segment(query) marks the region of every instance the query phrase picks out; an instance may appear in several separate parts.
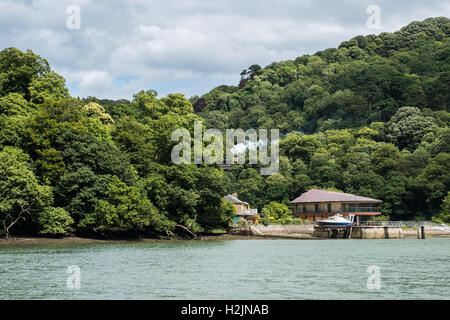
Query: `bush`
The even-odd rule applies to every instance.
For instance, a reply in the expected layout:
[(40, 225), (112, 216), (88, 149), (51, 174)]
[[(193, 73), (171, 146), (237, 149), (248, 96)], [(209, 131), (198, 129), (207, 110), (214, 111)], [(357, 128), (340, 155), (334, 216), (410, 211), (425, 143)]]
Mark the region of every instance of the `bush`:
[(268, 217), (270, 218), (262, 218), (258, 221), (261, 221), (259, 222), (266, 226), (271, 224), (274, 225), (288, 225), (290, 224), (299, 225), (303, 224), (302, 220), (299, 218), (291, 218), (289, 217), (276, 220), (272, 217)]
[(286, 225), (291, 224), (291, 218), (285, 218), (278, 220), (280, 221), (282, 225)]
[(284, 219), (289, 218), (289, 207), (286, 205), (281, 203), (275, 202), (270, 202), (269, 204), (265, 205), (263, 209), (262, 210), (262, 214), (265, 216), (273, 217), (276, 219)]
[(78, 227), (85, 230), (103, 233), (116, 233), (134, 231), (143, 231), (152, 226), (156, 231), (160, 227), (159, 222), (163, 221), (160, 214), (149, 199), (143, 196), (137, 187), (131, 187), (114, 175), (106, 190), (106, 199), (99, 200), (95, 208), (94, 212), (88, 215), (81, 220)]
[(63, 235), (69, 232), (71, 226), (74, 222), (68, 212), (62, 208), (47, 207), (40, 215), (39, 218), (40, 231), (39, 233), (43, 235)]
[(204, 232), (205, 231), (204, 228), (193, 219), (188, 219), (184, 222), (184, 226), (188, 228), (191, 232), (196, 233)]
[(434, 217), (433, 220), (434, 222), (441, 223), (449, 224), (450, 222), (450, 192), (448, 192), (446, 196), (443, 200), (441, 206), (442, 209), (438, 217)]
[(310, 220), (305, 219), (303, 223), (303, 224), (308, 225), (310, 224), (309, 221)]
[(249, 223), (246, 219), (242, 218), (239, 218), (238, 222), (237, 220), (237, 226), (241, 227), (246, 226), (250, 225), (249, 224)]
[(373, 219), (376, 221), (389, 221), (389, 216), (381, 215), (379, 216), (377, 216)]

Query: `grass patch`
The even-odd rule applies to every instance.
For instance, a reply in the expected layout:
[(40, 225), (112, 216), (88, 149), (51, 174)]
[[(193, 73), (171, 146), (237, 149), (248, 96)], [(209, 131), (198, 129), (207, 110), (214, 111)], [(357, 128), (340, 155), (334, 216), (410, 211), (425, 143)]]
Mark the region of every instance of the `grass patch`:
[(213, 230), (208, 230), (208, 233), (213, 234), (226, 234), (227, 232), (227, 230), (223, 229), (211, 229)]

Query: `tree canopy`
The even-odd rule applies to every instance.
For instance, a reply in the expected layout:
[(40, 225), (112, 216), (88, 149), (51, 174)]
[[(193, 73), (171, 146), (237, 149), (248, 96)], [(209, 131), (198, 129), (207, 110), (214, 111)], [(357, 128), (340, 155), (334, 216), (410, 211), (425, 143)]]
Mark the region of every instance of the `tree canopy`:
[[(397, 32), (355, 37), (332, 48), (291, 60), (275, 62), (263, 68), (255, 64), (244, 70), (237, 86), (220, 86), (201, 96), (187, 99), (180, 93), (160, 98), (154, 90), (137, 92), (131, 100), (100, 100), (94, 97), (74, 98), (70, 96), (63, 77), (54, 72), (47, 61), (29, 50), (24, 52), (12, 47), (0, 51), (0, 234), (23, 232), (48, 235), (62, 235), (68, 233), (105, 235), (132, 234), (170, 235), (180, 228), (196, 232), (228, 227), (234, 213), (233, 207), (223, 201), (225, 194), (237, 192), (240, 198), (270, 216), (282, 218), (289, 214), (289, 202), (312, 187), (336, 189), (383, 200), (382, 213), (396, 219), (432, 219), (448, 222), (450, 179), (450, 39), (450, 19), (440, 17), (412, 23)], [(175, 129), (186, 128), (192, 135), (195, 121), (202, 122), (202, 129), (279, 129), (281, 133), (279, 171), (271, 176), (261, 176), (258, 164), (235, 165), (224, 171), (219, 165), (173, 164), (170, 153), (176, 144), (170, 137)]]

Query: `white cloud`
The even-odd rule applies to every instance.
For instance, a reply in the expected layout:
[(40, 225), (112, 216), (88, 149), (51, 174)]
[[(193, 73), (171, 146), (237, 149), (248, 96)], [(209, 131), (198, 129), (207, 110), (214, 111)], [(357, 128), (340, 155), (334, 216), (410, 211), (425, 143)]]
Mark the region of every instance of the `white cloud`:
[[(274, 61), (289, 59), (330, 47), (336, 47), (339, 43), (359, 34), (368, 34), (374, 31), (366, 29), (367, 7), (374, 1), (366, 0), (357, 2), (346, 0), (338, 2), (330, 0), (322, 1), (289, 0), (281, 1), (234, 0), (226, 1), (194, 0), (176, 1), (113, 0), (103, 1), (77, 0), (0, 0), (0, 46), (5, 47), (15, 46), (23, 50), (31, 49), (48, 60), (54, 69), (66, 78), (72, 94), (76, 96), (96, 95), (101, 98), (131, 98), (132, 94), (144, 89), (157, 89), (164, 95), (170, 92), (182, 92), (187, 95), (202, 94), (221, 84), (236, 84), (241, 70), (252, 64), (258, 63), (263, 66)], [(418, 0), (411, 0), (394, 3), (387, 0), (379, 0), (377, 5), (381, 7), (382, 29), (377, 32), (396, 30), (414, 20), (422, 20), (430, 16), (450, 16), (450, 5), (444, 0), (435, 1), (425, 4)], [(70, 30), (66, 29), (67, 5), (75, 4), (81, 6), (81, 30)]]
[(74, 77), (79, 79), (79, 87), (82, 89), (97, 88), (99, 89), (103, 87), (111, 85), (112, 81), (112, 77), (107, 73), (109, 72), (94, 70), (90, 71), (80, 72), (74, 75)]

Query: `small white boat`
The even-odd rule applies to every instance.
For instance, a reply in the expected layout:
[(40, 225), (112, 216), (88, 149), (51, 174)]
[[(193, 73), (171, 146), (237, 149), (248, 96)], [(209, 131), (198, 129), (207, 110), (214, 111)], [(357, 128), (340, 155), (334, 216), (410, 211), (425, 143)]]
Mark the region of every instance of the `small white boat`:
[(338, 227), (343, 226), (341, 227), (352, 226), (353, 224), (353, 222), (346, 219), (340, 214), (335, 214), (337, 215), (332, 216), (325, 220), (318, 220), (318, 224), (319, 226), (328, 227)]

